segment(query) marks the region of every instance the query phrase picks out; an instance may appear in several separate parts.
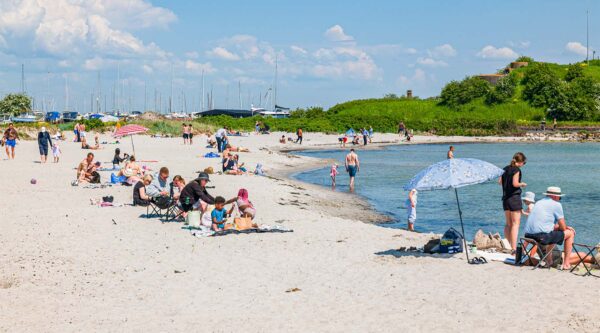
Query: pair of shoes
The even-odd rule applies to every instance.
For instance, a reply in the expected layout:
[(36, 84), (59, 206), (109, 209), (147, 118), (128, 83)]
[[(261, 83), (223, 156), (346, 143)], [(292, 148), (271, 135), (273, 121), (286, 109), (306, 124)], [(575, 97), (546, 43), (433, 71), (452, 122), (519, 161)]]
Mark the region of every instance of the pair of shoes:
[(486, 259), (483, 257), (475, 257), (468, 263), (471, 264), (486, 264), (488, 263)]

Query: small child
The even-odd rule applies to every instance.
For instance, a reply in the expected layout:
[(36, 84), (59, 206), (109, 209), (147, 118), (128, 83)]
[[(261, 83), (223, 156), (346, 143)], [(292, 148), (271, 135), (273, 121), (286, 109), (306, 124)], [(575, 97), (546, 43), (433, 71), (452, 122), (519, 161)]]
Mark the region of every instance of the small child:
[(523, 202), (526, 207), (527, 208), (522, 210), (522, 214), (526, 216), (529, 216), (533, 209), (535, 204), (535, 193), (533, 192), (526, 192), (524, 197), (522, 198)]
[(414, 226), (417, 217), (416, 212), (417, 200), (418, 192), (416, 189), (412, 189), (409, 193), (408, 198), (406, 202), (407, 210), (407, 217), (408, 231), (414, 231)]
[(61, 151), (58, 145), (59, 144), (55, 142), (52, 147), (53, 158), (53, 162), (58, 164), (59, 160), (61, 154)]
[(227, 216), (232, 213), (234, 207), (232, 206), (230, 210), (228, 211), (224, 208), (226, 200), (220, 196), (215, 197), (215, 208), (211, 211), (212, 226), (212, 230), (215, 231), (225, 230), (225, 223), (227, 220)]
[(115, 150), (115, 154), (112, 162), (113, 166), (113, 170), (118, 170), (119, 168), (119, 164), (129, 158), (129, 155), (125, 153), (123, 158), (120, 157), (120, 148), (116, 148)]
[(336, 185), (336, 177), (338, 173), (337, 167), (338, 167), (337, 163), (334, 163), (331, 168), (330, 173), (330, 174), (332, 181), (332, 187), (335, 187)]

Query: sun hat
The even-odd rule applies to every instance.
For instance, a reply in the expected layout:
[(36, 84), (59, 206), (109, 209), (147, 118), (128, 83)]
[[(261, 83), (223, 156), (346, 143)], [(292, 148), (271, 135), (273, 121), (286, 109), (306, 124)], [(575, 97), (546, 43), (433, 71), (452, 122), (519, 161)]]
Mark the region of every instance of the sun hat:
[(549, 196), (556, 196), (561, 197), (565, 194), (562, 194), (561, 189), (560, 187), (553, 186), (549, 186), (544, 194), (544, 195)]
[(203, 180), (210, 181), (209, 176), (206, 172), (200, 172), (198, 175), (197, 179), (199, 180)]
[(526, 192), (524, 196), (523, 195), (522, 200), (530, 202), (535, 203), (535, 193), (533, 192)]

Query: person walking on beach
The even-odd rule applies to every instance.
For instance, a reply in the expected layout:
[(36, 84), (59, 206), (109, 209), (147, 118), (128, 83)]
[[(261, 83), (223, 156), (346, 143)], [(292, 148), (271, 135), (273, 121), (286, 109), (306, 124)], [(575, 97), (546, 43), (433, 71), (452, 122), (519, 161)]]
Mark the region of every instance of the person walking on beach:
[(345, 159), (345, 167), (347, 172), (348, 172), (350, 179), (350, 191), (354, 191), (354, 183), (355, 177), (357, 173), (360, 169), (360, 165), (358, 156), (355, 152), (354, 149), (350, 149), (350, 151), (347, 155)]
[(414, 225), (416, 221), (417, 216), (416, 215), (416, 211), (418, 191), (415, 189), (413, 189), (409, 191), (408, 198), (406, 202), (407, 212), (407, 227), (408, 231), (414, 231)]
[(217, 149), (220, 154), (223, 150), (223, 138), (226, 136), (227, 132), (227, 128), (225, 127), (218, 129), (215, 135), (215, 138), (217, 142)]
[(80, 125), (78, 121), (74, 126), (74, 133), (75, 135), (74, 142), (79, 142), (81, 141), (80, 132)]
[(337, 163), (334, 163), (331, 168), (330, 172), (330, 176), (332, 180), (332, 188), (335, 188), (336, 184), (336, 177), (338, 173), (337, 167), (338, 167)]
[(452, 146), (450, 146), (448, 151), (447, 154), (447, 159), (453, 159), (454, 157), (454, 147)]
[(526, 156), (521, 152), (517, 152), (513, 157), (510, 164), (504, 168), (504, 174), (500, 177), (499, 182), (503, 190), (503, 194), (502, 198), (503, 202), (503, 208), (505, 215), (506, 223), (504, 229), (504, 236), (509, 242), (514, 252), (517, 246), (517, 239), (521, 217), (522, 207), (522, 198), (521, 200), (522, 189), (528, 185), (521, 181), (522, 177), (522, 173), (520, 168), (526, 164)]
[(40, 155), (40, 162), (42, 163), (46, 163), (49, 150), (49, 147), (52, 147), (52, 141), (50, 136), (45, 127), (41, 127), (40, 132), (38, 132), (38, 134), (37, 138)]
[(369, 126), (369, 142), (371, 145), (374, 133), (373, 127), (371, 126)]
[(188, 141), (189, 145), (192, 145), (193, 143), (193, 126), (191, 122), (189, 125), (188, 123)]
[(10, 123), (4, 133), (3, 139), (5, 144), (5, 148), (7, 155), (9, 159), (14, 159), (15, 157), (15, 152), (16, 140), (20, 140), (18, 133), (14, 127), (14, 123)]
[(557, 128), (557, 121), (556, 117), (554, 117), (553, 122), (553, 130), (555, 131)]
[(368, 132), (366, 128), (363, 128), (362, 130), (363, 140), (363, 144), (366, 146), (368, 143), (368, 136), (369, 136)]
[(301, 144), (302, 144), (303, 136), (303, 132), (302, 128), (298, 128), (296, 134), (297, 134), (297, 138), (295, 142)]

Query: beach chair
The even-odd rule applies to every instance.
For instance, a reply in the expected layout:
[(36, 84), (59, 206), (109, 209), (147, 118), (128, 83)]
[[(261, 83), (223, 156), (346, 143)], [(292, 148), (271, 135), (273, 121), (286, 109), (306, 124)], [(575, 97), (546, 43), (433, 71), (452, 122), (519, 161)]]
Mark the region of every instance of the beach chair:
[(149, 218), (152, 216), (157, 216), (162, 219), (172, 206), (177, 203), (170, 197), (159, 197), (157, 198), (153, 198), (149, 203), (147, 207), (147, 212), (146, 217)]
[[(586, 271), (582, 276), (588, 276), (588, 275), (596, 277), (600, 277), (592, 272), (593, 264), (587, 264), (583, 261), (589, 257), (593, 258), (597, 258), (598, 252), (598, 246), (593, 246), (577, 243), (573, 243), (573, 251), (576, 253), (580, 260), (570, 271), (572, 274), (576, 270), (579, 265), (583, 265)], [(579, 253), (585, 253), (584, 257)], [(579, 251), (579, 249), (586, 249), (583, 251)], [(596, 262), (596, 266), (600, 263)]]
[(182, 216), (183, 216), (184, 211), (177, 205), (177, 201), (173, 201), (172, 205), (166, 208), (164, 216), (164, 222), (166, 222), (173, 221)]
[[(549, 268), (546, 261), (548, 257), (552, 255), (552, 252), (556, 246), (556, 244), (542, 244), (536, 240), (528, 237), (520, 238), (520, 243), (522, 248), (523, 254), (521, 260), (517, 265), (522, 265), (523, 263), (527, 263), (535, 269), (542, 267), (543, 268)], [(534, 261), (535, 260), (534, 256), (537, 254), (539, 258), (537, 265)]]

